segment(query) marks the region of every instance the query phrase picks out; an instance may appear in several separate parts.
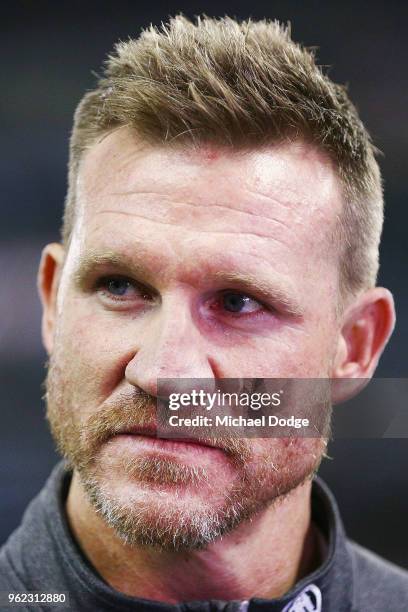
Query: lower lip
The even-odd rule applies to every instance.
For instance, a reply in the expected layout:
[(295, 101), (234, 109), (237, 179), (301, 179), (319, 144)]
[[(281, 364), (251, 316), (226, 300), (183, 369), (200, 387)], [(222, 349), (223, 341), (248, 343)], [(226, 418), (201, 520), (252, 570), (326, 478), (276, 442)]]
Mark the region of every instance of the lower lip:
[(133, 452), (139, 453), (147, 450), (151, 452), (170, 455), (183, 456), (206, 455), (204, 456), (217, 455), (226, 456), (225, 452), (221, 449), (187, 441), (159, 438), (136, 434), (117, 434), (112, 438), (110, 442), (128, 448)]

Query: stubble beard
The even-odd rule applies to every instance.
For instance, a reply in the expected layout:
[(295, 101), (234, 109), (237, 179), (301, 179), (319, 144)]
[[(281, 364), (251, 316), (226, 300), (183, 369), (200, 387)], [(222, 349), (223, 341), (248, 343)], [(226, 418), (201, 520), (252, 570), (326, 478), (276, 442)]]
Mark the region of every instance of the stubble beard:
[(235, 476), (223, 492), (214, 488), (208, 470), (199, 466), (192, 466), (167, 458), (147, 456), (121, 458), (119, 465), (122, 474), (132, 481), (131, 494), (125, 499), (115, 493), (100, 461), (100, 449), (108, 447), (111, 435), (127, 426), (148, 425), (154, 411), (154, 399), (140, 392), (128, 393), (116, 398), (115, 403), (101, 407), (84, 422), (80, 422), (80, 410), (71, 404), (71, 392), (75, 385), (72, 379), (67, 384), (63, 375), (63, 369), (51, 358), (45, 383), (46, 393), (47, 417), (53, 437), (59, 451), (79, 477), (84, 493), (95, 510), (125, 544), (133, 547), (146, 546), (168, 551), (199, 550), (234, 530), (240, 524), (251, 519), (263, 509), (279, 502), (316, 473), (326, 448), (326, 438), (317, 438), (307, 441), (297, 438), (289, 440), (274, 440), (275, 444), (270, 452), (253, 461), (249, 440), (228, 438), (220, 442)]

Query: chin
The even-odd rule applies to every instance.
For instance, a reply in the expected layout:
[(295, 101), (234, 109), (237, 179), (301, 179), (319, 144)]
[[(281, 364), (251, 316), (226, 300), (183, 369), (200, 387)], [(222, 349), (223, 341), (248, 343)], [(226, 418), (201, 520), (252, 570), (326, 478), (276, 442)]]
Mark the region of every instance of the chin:
[(287, 478), (290, 471), (260, 473), (237, 472), (232, 482), (219, 474), (218, 481), (201, 472), (195, 473), (189, 465), (157, 457), (141, 457), (129, 463), (120, 465), (98, 465), (99, 476), (81, 477), (82, 485), (93, 507), (120, 540), (130, 547), (149, 547), (168, 551), (199, 550), (218, 540), (288, 493), (310, 476), (310, 470), (300, 472)]
[(165, 550), (196, 550), (204, 548), (234, 528), (244, 518), (239, 516), (242, 509), (240, 502), (229, 497), (211, 496), (206, 491), (186, 485), (170, 485), (166, 483), (142, 483), (132, 480), (125, 476), (112, 482), (107, 474), (102, 480), (92, 478), (82, 482), (88, 498), (95, 509), (120, 540), (131, 547), (149, 547)]

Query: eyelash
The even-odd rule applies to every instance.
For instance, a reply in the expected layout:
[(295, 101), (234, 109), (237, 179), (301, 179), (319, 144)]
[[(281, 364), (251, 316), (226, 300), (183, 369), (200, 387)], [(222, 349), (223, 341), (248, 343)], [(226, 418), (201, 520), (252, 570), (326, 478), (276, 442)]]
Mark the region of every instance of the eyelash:
[(110, 282), (115, 281), (127, 283), (137, 291), (142, 299), (151, 299), (152, 296), (150, 295), (148, 290), (129, 278), (121, 276), (105, 276), (98, 279), (94, 287), (96, 291), (99, 291), (106, 296), (110, 300), (118, 302), (125, 302), (129, 300), (124, 297), (114, 295), (107, 290), (107, 286)]
[[(258, 310), (250, 312), (239, 312), (229, 311), (225, 309), (224, 311), (229, 317), (234, 318), (240, 319), (249, 318), (253, 319), (256, 317), (262, 316), (265, 312), (273, 310), (272, 308), (267, 306), (258, 299), (248, 294), (237, 289), (227, 289), (229, 290), (224, 290), (219, 294), (215, 300), (215, 304), (220, 305), (224, 297), (230, 295), (237, 295), (242, 297), (246, 297), (258, 304), (259, 308)], [(222, 305), (219, 307), (222, 308)]]

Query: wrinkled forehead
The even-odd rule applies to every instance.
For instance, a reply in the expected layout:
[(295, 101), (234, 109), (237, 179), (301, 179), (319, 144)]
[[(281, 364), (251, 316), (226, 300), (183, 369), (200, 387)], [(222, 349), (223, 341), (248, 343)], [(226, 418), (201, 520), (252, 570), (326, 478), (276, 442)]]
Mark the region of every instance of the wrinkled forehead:
[(296, 142), (243, 151), (238, 151), (207, 144), (187, 147), (152, 146), (140, 141), (135, 133), (126, 128), (118, 130), (104, 137), (89, 150), (82, 160), (78, 177), (77, 202), (77, 218), (82, 235), (108, 220), (107, 214), (126, 216), (138, 217), (141, 222), (165, 223), (191, 231), (211, 232), (216, 229), (264, 236), (293, 242), (293, 249), (300, 245), (322, 246), (333, 232), (342, 208), (341, 186), (332, 164), (325, 154), (308, 144)]

